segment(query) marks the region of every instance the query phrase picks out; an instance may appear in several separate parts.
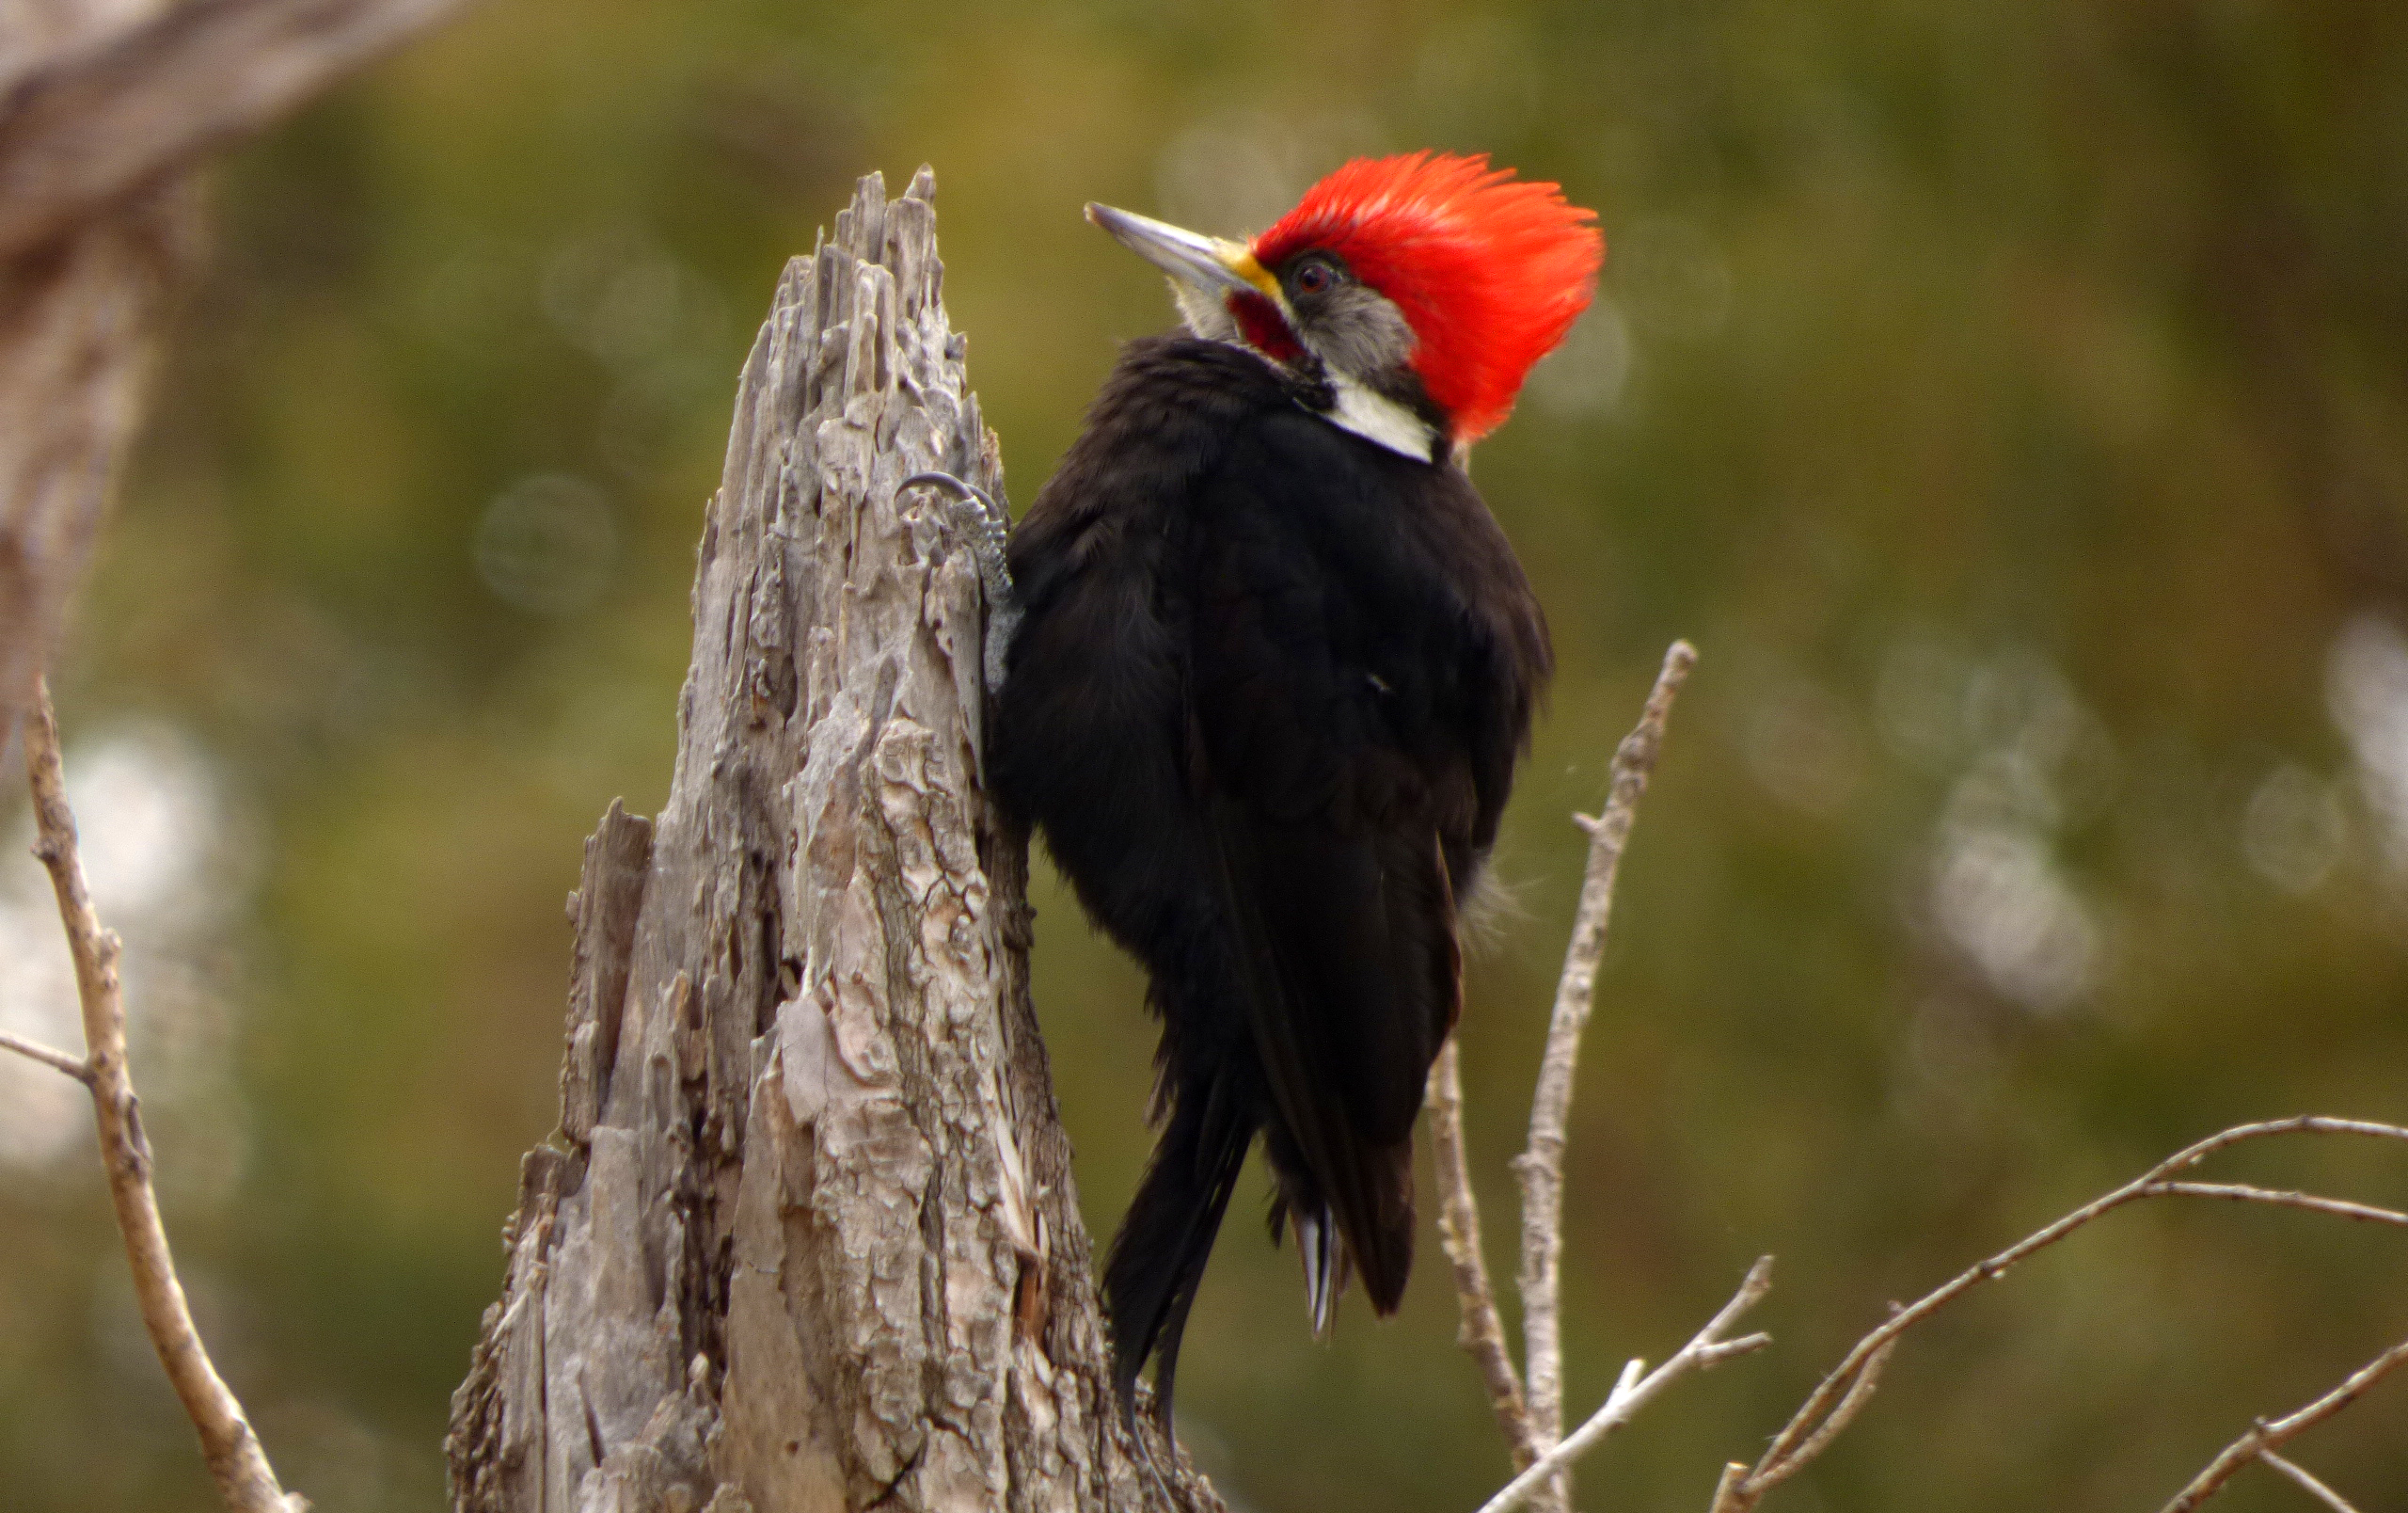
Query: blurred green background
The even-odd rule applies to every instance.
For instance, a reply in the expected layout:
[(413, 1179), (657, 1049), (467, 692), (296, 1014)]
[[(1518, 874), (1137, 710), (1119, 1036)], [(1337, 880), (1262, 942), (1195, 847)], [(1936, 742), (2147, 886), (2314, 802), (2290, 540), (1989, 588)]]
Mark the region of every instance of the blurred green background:
[[(551, 1128), (579, 840), (613, 795), (646, 812), (666, 791), (692, 549), (739, 362), (778, 272), (868, 169), (937, 165), (949, 303), (1023, 502), (1050, 470), (1121, 341), (1168, 323), (1160, 281), (1079, 219), (1091, 197), (1226, 232), (1253, 229), (1349, 152), (1481, 149), (1598, 208), (1612, 248), (1599, 302), (1476, 467), (1546, 600), (1562, 665), (1500, 852), (1521, 906), (1476, 967), (1465, 1031), (1474, 1149), (1499, 1241), (1536, 1051), (1605, 763), (1672, 636), (1703, 650), (1628, 862), (1575, 1118), (1566, 1243), (1571, 1406), (1585, 1413), (1628, 1355), (1667, 1355), (1765, 1250), (1780, 1256), (1771, 1351), (1683, 1388), (1588, 1464), (1587, 1506), (1702, 1509), (1722, 1459), (1750, 1454), (1887, 1299), (1909, 1296), (2209, 1129), (2303, 1110), (2408, 1119), (2408, 9), (2391, 0), (1239, 3), (778, 5), (490, 2), (234, 160), (215, 182), (217, 240), (57, 681), (102, 900), (124, 933), (166, 1202), (203, 1319), (288, 1477), (330, 1513), (438, 1506), (445, 1408), (497, 1280), (518, 1154)], [(2304, 1401), (2408, 1326), (2402, 1236), (2310, 1215), (2168, 1204), (2118, 1215), (1911, 1339), (1865, 1419), (1775, 1508), (2153, 1508), (2250, 1418)], [(1430, 1243), (1399, 1322), (1349, 1306), (1334, 1347), (1308, 1343), (1296, 1268), (1242, 1211), (1223, 1238), (1184, 1358), (1184, 1430), (1236, 1507), (1468, 1509), (1506, 1468)], [(0, 1504), (28, 1513), (213, 1506), (196, 1453), (135, 1324), (74, 1088), (6, 1061), (0, 1092)], [(1136, 1178), (1151, 1037), (1131, 972), (1043, 878), (1038, 987), (1091, 1227), (1107, 1232)], [(64, 965), (17, 808), (0, 809), (0, 1024), (70, 1040)], [(2408, 1389), (2395, 1384), (2299, 1444), (2300, 1458), (2374, 1509), (2408, 1489)], [(2392, 1203), (2408, 1200), (2408, 1153), (2310, 1141), (2251, 1150), (2222, 1171)], [(2299, 1507), (2298, 1492), (2256, 1471), (2220, 1506)]]

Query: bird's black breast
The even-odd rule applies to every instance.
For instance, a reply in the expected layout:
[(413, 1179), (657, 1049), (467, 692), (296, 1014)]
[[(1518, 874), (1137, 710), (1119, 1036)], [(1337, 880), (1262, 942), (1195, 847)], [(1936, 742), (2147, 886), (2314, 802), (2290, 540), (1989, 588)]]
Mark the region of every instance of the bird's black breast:
[[(993, 775), (1004, 802), (1032, 821), (1114, 809), (1103, 767), (1149, 766), (1150, 781), (1225, 790), (1279, 814), (1341, 799), (1375, 807), (1417, 784), (1460, 809), (1445, 826), (1465, 868), (1490, 844), (1549, 659), (1543, 618), (1510, 547), (1461, 470), (1405, 458), (1328, 423), (1301, 406), (1292, 381), (1257, 355), (1224, 343), (1169, 337), (1132, 343), (1092, 408), (1085, 430), (1014, 535), (1010, 561), (1024, 610), (997, 719)], [(1135, 741), (1159, 747), (1155, 762), (1083, 748)]]
[(1217, 782), (1248, 795), (1272, 815), (1293, 819), (1319, 810), (1371, 824), (1402, 805), (1421, 807), (1449, 841), (1465, 886), (1471, 858), (1492, 842), (1514, 753), (1525, 735), (1547, 656), (1543, 619), (1512, 551), (1461, 470), (1402, 457), (1292, 406), (1261, 413), (1239, 430), (1191, 510), (1196, 697)]

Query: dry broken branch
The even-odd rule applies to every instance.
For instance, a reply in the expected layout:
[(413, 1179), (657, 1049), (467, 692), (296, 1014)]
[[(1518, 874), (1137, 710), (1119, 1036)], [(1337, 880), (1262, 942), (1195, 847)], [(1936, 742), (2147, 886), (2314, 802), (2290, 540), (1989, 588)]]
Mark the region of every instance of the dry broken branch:
[[(2174, 1176), (2231, 1145), (2274, 1136), (2304, 1133), (2353, 1135), (2408, 1142), (2408, 1126), (2319, 1116), (2299, 1117), (2234, 1126), (2196, 1141), (2127, 1184), (2085, 1204), (1967, 1270), (1908, 1307), (1896, 1309), (1883, 1324), (1861, 1338), (1809, 1396), (1752, 1467), (1727, 1467), (1711, 1505), (1712, 1513), (1749, 1513), (1768, 1490), (1820, 1455), (1861, 1401), (1859, 1383), (1878, 1366), (1905, 1331), (1984, 1282), (1993, 1281), (2025, 1259), (2116, 1208), (2139, 1200), (2173, 1196), (2205, 1196), (2308, 1209), (2361, 1219), (2392, 1222), (2390, 1212), (2340, 1201), (2231, 1184), (2197, 1184), (2173, 1181)], [(2408, 1350), (2405, 1344), (2378, 1362), (2378, 1377)], [(2374, 1378), (2368, 1378), (2348, 1393), (2352, 1397)], [(2345, 1396), (2326, 1412), (2346, 1404)]]
[(933, 174), (924, 169), (896, 199), (870, 176), (820, 247), (789, 265), (740, 378), (721, 485), (705, 518), (692, 599), (695, 630), (668, 801), (649, 822), (612, 807), (589, 847), (578, 892), (560, 1131), (527, 1155), (501, 1300), (488, 1313), (448, 1441), (454, 1513), (709, 1513), (877, 1506), (888, 1513), (1210, 1513), (1219, 1502), (1169, 1446), (1139, 1446), (1119, 1416), (1069, 1159), (1028, 993), (1024, 839), (999, 821), (980, 788), (986, 628), (974, 539), (937, 491), (902, 486), (939, 470), (1001, 499), (1003, 472), (941, 298)]
[(283, 1491), (240, 1404), (214, 1368), (195, 1327), (173, 1261), (151, 1184), (151, 1161), (126, 1053), (125, 1017), (119, 974), (119, 943), (95, 913), (77, 853), (75, 824), (66, 798), (55, 723), (45, 691), (39, 684), (25, 726), (25, 754), (37, 828), (35, 852), (50, 874), (74, 964), (87, 1053), (84, 1079), (91, 1091), (103, 1165), (145, 1327), (172, 1384), (199, 1436), (206, 1463), (228, 1506), (236, 1513), (304, 1513), (307, 1503)]
[[(1561, 1438), (1562, 1421), (1559, 1305), (1563, 1147), (1580, 1042), (1592, 1008), (1596, 973), (1603, 954), (1619, 863), (1658, 753), (1672, 702), (1696, 661), (1695, 649), (1683, 640), (1670, 646), (1639, 722), (1616, 750), (1607, 804), (1599, 820), (1580, 821), (1592, 838), (1579, 902), (1560, 978), (1532, 1106), (1528, 1149), (1513, 1165), (1521, 1187), (1521, 1256), (1518, 1283), (1524, 1310), (1525, 1384), (1532, 1442), (1543, 1455)], [(1568, 1505), (1569, 1479), (1559, 1478), (1558, 1499)]]

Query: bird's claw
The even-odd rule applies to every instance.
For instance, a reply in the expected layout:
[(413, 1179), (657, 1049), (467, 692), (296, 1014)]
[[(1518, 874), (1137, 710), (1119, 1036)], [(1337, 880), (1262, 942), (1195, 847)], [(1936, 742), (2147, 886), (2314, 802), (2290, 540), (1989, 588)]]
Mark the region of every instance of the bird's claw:
[(983, 673), (985, 685), (990, 697), (1001, 690), (1011, 636), (1020, 616), (1006, 550), (1010, 521), (1009, 509), (974, 485), (947, 471), (934, 470), (911, 474), (897, 485), (897, 494), (918, 486), (945, 490), (944, 507), (949, 519), (966, 534), (988, 606)]

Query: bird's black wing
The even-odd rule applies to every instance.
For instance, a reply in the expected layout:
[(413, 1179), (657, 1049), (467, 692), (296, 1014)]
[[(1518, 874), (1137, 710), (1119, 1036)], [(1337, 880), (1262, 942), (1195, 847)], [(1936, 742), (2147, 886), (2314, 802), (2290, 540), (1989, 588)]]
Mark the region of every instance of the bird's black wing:
[(1009, 560), (1022, 615), (990, 730), (988, 773), (1006, 811), (1043, 829), (1049, 848), (1090, 916), (1147, 966), (1150, 1005), (1163, 1020), (1155, 1113), (1163, 1127), (1156, 1151), (1106, 1257), (1104, 1282), (1115, 1336), (1115, 1384), (1124, 1414), (1133, 1409), (1136, 1379), (1149, 1357), (1157, 1359), (1156, 1410), (1168, 1418), (1181, 1330), (1245, 1156), (1261, 1126), (1265, 1102), (1234, 978), (1210, 824), (1192, 774), (1185, 673), (1188, 620), (1184, 562), (1196, 490), (1250, 415), (1288, 403), (1280, 378), (1266, 361), (1223, 343), (1164, 338), (1131, 343), (1091, 410), (1086, 427), (1012, 536)]
[(1285, 1207), (1304, 1224), (1332, 1218), (1377, 1309), (1386, 1313), (1399, 1301), (1412, 1253), (1411, 1134), (1430, 1065), (1458, 1015), (1461, 996), (1454, 879), (1484, 808), (1475, 775), (1478, 711), (1465, 696), (1495, 652), (1462, 601), (1460, 566), (1426, 550), (1413, 517), (1469, 497), (1459, 474), (1393, 456), (1297, 410), (1250, 426), (1199, 498), (1188, 708), (1247, 1014), (1273, 1107), (1269, 1144)]

